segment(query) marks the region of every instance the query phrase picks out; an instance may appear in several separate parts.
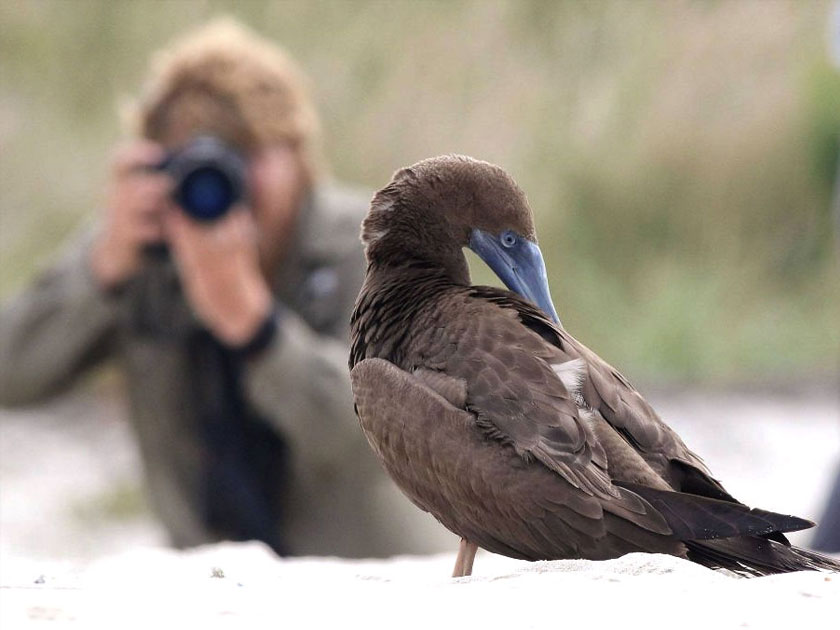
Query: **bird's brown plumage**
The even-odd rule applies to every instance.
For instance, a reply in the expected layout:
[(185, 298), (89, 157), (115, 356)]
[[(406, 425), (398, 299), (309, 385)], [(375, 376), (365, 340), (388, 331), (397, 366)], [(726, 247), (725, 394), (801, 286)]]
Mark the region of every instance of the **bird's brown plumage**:
[(544, 312), (507, 290), (471, 286), (462, 250), (476, 228), (495, 235), (509, 230), (535, 244), (536, 238), (530, 207), (514, 181), (498, 167), (461, 156), (429, 159), (401, 171), (374, 198), (362, 231), (369, 268), (353, 314), (350, 365), (356, 408), (364, 432), (389, 474), (411, 500), (461, 537), (493, 552), (530, 560), (568, 558), (608, 559), (633, 551), (663, 552), (752, 574), (822, 566), (815, 555), (797, 556), (780, 533), (808, 527), (809, 521), (748, 508), (734, 500), (621, 374), (555, 324)]

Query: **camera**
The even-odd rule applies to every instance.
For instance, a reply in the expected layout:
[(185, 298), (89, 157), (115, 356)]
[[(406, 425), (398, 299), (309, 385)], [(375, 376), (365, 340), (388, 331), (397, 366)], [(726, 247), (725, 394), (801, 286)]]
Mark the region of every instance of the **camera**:
[(174, 180), (173, 200), (190, 216), (199, 221), (213, 221), (225, 215), (232, 206), (244, 198), (247, 192), (246, 187), (247, 167), (246, 162), (242, 155), (217, 137), (206, 135), (196, 137), (177, 151), (171, 153), (155, 169), (168, 173)]

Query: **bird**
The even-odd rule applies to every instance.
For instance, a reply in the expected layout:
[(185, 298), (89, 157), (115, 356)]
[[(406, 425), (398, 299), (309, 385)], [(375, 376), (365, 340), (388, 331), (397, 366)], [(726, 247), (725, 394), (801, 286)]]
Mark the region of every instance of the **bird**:
[[(734, 498), (622, 374), (564, 330), (552, 301), (531, 208), (523, 191), (501, 167), (462, 155), (443, 155), (398, 170), (387, 185), (374, 195), (360, 231), (367, 263), (366, 275), (351, 316), (350, 375), (355, 410), (362, 430), (385, 470), (408, 498), (460, 538), (453, 577), (471, 576), (477, 548), (523, 560), (612, 559), (633, 552), (664, 553), (748, 577), (802, 570), (840, 571), (838, 561), (791, 545), (784, 534), (814, 526), (810, 520), (749, 507)], [(508, 289), (472, 285), (464, 248), (474, 251), (493, 271)]]

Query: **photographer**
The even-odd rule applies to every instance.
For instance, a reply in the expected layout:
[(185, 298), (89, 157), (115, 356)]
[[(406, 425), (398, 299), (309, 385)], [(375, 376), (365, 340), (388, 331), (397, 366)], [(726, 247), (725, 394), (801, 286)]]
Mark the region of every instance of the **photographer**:
[[(346, 368), (348, 319), (364, 272), (358, 231), (369, 197), (321, 183), (312, 154), (317, 120), (294, 65), (278, 49), (227, 19), (199, 29), (155, 57), (145, 91), (135, 108), (133, 138), (114, 158), (105, 208), (97, 229), (71, 244), (64, 256), (0, 311), (0, 405), (19, 405), (38, 401), (68, 386), (93, 365), (114, 357), (126, 374), (131, 421), (141, 451), (153, 507), (179, 548), (223, 539), (264, 541), (279, 553), (363, 556), (428, 551), (438, 543), (425, 525), (403, 526), (414, 508), (388, 483), (370, 452), (354, 415)], [(199, 138), (214, 138), (222, 162), (242, 164), (242, 199), (212, 218), (198, 218), (175, 192), (184, 182), (167, 165), (191, 152)]]

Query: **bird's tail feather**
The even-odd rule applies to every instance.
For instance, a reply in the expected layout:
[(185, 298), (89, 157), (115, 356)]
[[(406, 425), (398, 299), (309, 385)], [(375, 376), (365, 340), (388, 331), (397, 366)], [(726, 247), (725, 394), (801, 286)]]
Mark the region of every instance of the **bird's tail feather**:
[(755, 536), (740, 537), (701, 541), (689, 541), (685, 543), (689, 550), (688, 556), (690, 560), (711, 568), (724, 568), (743, 575), (759, 576), (807, 570), (840, 572), (840, 561), (818, 553)]
[(628, 489), (642, 497), (663, 516), (670, 527), (675, 538), (685, 541), (709, 540), (739, 536), (766, 536), (781, 532), (796, 531), (812, 527), (815, 523), (801, 518), (748, 507), (742, 504), (681, 492), (661, 490), (627, 482), (616, 482), (616, 484)]
[(651, 504), (665, 519), (676, 537), (687, 546), (689, 559), (708, 567), (728, 569), (743, 575), (758, 576), (805, 570), (831, 571), (840, 572), (840, 561), (811, 551), (791, 546), (782, 533), (813, 527), (813, 522), (801, 518), (748, 507), (744, 505), (681, 492), (665, 491), (620, 481), (618, 484), (638, 494)]

